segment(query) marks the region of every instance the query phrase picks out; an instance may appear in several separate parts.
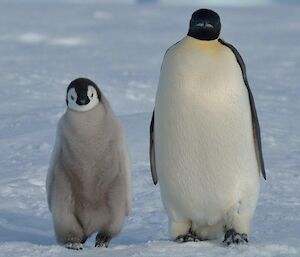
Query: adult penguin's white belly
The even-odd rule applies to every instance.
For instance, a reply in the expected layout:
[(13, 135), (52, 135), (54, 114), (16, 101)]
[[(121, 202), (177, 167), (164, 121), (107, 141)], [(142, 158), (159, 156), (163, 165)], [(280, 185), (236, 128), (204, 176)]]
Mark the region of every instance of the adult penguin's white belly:
[(155, 147), (157, 171), (161, 190), (162, 199), (169, 216), (188, 219), (203, 225), (212, 225), (221, 220), (228, 211), (237, 203), (242, 195), (249, 194), (249, 190), (258, 188), (259, 171), (255, 153), (248, 92), (243, 80), (241, 69), (234, 55), (229, 48), (225, 47), (216, 40), (212, 41), (200, 41), (188, 36), (167, 51), (162, 67), (155, 108)]

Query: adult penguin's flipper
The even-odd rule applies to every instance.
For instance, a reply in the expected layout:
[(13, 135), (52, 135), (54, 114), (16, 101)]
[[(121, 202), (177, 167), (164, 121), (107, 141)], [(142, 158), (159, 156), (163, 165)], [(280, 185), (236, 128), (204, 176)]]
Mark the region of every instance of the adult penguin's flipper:
[(150, 163), (151, 171), (153, 182), (156, 185), (158, 181), (158, 178), (156, 170), (155, 153), (154, 136), (154, 110), (153, 113), (150, 125), (150, 147), (149, 151), (150, 155)]
[(262, 149), (261, 139), (260, 128), (256, 110), (254, 99), (247, 79), (246, 68), (243, 60), (237, 49), (232, 45), (228, 43), (221, 39), (218, 39), (219, 42), (227, 47), (233, 52), (242, 71), (242, 74), (245, 85), (248, 91), (249, 98), (252, 116), (252, 120), (253, 134), (255, 145), (256, 154), (258, 162), (262, 175), (266, 180), (266, 174), (264, 164)]

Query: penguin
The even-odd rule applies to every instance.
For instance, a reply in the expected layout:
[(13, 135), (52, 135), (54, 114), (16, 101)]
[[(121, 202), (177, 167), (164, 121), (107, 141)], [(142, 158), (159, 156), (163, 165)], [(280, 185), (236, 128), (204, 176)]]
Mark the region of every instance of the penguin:
[(241, 56), (235, 47), (220, 38), (221, 24), (219, 15), (214, 11), (206, 9), (199, 9), (192, 14), (187, 35), (180, 41), (172, 46), (166, 51), (161, 68), (160, 76), (150, 128), (150, 162), (153, 181), (155, 185), (159, 182), (162, 202), (168, 216), (170, 237), (177, 242), (183, 242), (216, 239), (223, 234), (225, 245), (247, 243), (252, 218), (254, 214), (258, 197), (260, 184), (259, 179), (260, 173), (266, 179), (263, 157), (259, 123), (254, 101), (247, 78), (245, 65)]
[(97, 231), (95, 247), (108, 247), (110, 240), (121, 231), (125, 217), (129, 214), (131, 207), (130, 176), (130, 164), (125, 137), (120, 122), (113, 112), (108, 101), (95, 83), (87, 78), (79, 78), (72, 81), (68, 87), (66, 97), (67, 110), (59, 120), (57, 129), (56, 140), (48, 171), (46, 183), (49, 210), (52, 214), (55, 235), (58, 243), (70, 249), (82, 250), (84, 242)]

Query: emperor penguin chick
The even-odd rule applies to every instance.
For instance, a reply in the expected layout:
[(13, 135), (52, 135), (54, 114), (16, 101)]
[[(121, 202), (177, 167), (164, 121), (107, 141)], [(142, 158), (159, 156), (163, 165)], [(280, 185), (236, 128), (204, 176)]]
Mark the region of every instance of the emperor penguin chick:
[(68, 108), (59, 121), (57, 130), (56, 141), (49, 168), (46, 183), (49, 209), (52, 214), (55, 233), (58, 243), (62, 244), (71, 249), (82, 249), (82, 245), (93, 232), (97, 232), (95, 247), (108, 247), (110, 240), (120, 232), (123, 225), (124, 217), (129, 214), (131, 206), (130, 179), (130, 164), (124, 135), (119, 121), (113, 112), (108, 102), (95, 83), (85, 78), (78, 78), (70, 83), (67, 90), (66, 101)]
[(169, 219), (169, 227), (171, 239), (181, 242), (214, 239), (223, 232), (225, 234), (224, 241), (225, 245), (247, 243), (251, 221), (257, 202), (259, 190), (259, 173), (265, 178), (265, 173), (261, 143), (260, 130), (254, 100), (247, 80), (245, 64), (237, 50), (219, 37), (221, 27), (220, 16), (212, 10), (200, 9), (192, 14), (188, 35), (167, 50), (162, 64), (155, 106), (150, 128), (150, 156), (152, 176), (155, 184), (159, 181), (161, 197)]

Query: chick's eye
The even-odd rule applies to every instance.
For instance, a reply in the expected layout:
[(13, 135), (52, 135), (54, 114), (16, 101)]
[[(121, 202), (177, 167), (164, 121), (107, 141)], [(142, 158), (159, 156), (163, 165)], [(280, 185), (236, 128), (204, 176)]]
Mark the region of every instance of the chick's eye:
[(71, 99), (74, 100), (74, 98), (71, 94)]
[(91, 95), (91, 99), (93, 96), (93, 92)]

